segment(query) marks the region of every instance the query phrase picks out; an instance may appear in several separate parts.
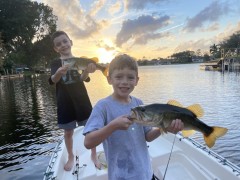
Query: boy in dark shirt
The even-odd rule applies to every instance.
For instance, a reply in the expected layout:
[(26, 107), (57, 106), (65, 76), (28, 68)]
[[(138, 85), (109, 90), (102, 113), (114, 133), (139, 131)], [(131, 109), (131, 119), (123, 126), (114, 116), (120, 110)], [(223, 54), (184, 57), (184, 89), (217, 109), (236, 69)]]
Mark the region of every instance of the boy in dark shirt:
[[(49, 84), (56, 84), (57, 111), (58, 121), (58, 126), (64, 130), (64, 139), (68, 154), (68, 160), (64, 167), (65, 171), (69, 171), (72, 169), (74, 162), (73, 145), (73, 141), (72, 137), (74, 132), (74, 128), (76, 127), (76, 123), (83, 125), (90, 115), (92, 110), (92, 106), (85, 86), (83, 81), (89, 82), (90, 78), (88, 77), (89, 73), (94, 73), (96, 69), (96, 65), (92, 63), (88, 65), (86, 69), (80, 74), (76, 69), (70, 69), (64, 60), (73, 57), (71, 50), (72, 45), (72, 41), (67, 34), (63, 31), (56, 31), (52, 36), (53, 45), (56, 52), (60, 54), (60, 58), (53, 61), (51, 65), (51, 76), (49, 79)], [(91, 157), (96, 167), (99, 168), (101, 166), (97, 160), (96, 149), (93, 147)]]

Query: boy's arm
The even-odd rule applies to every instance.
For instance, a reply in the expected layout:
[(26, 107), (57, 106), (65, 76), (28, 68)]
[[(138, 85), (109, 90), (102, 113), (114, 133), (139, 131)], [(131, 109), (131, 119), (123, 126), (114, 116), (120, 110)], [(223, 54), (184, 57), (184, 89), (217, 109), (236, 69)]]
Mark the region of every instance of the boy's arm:
[(129, 127), (133, 122), (126, 117), (128, 116), (120, 116), (112, 121), (108, 124), (102, 128), (91, 132), (86, 134), (85, 137), (84, 141), (84, 145), (87, 149), (91, 149), (97, 146), (101, 143), (113, 133), (114, 131), (119, 130), (127, 130)]
[[(175, 134), (180, 131), (183, 130), (184, 126), (183, 122), (179, 119), (175, 119), (177, 120), (173, 120), (169, 127), (166, 128), (167, 131), (172, 133)], [(153, 128), (147, 133), (145, 137), (146, 139), (146, 141), (150, 142), (152, 141), (161, 135), (160, 129), (156, 127)]]
[(161, 135), (161, 132), (159, 128), (155, 127), (154, 127), (148, 132), (147, 133), (145, 136), (146, 141), (151, 142), (152, 141)]
[(86, 134), (85, 137), (84, 141), (84, 145), (87, 149), (91, 149), (97, 146), (101, 143), (108, 137), (113, 133), (114, 129), (111, 125), (112, 124), (107, 124), (109, 125), (105, 126), (102, 128), (98, 130), (94, 131), (91, 132)]
[(62, 76), (55, 73), (55, 74), (51, 76), (51, 79), (53, 83), (57, 83), (61, 78)]
[(55, 74), (54, 73), (51, 77), (51, 81), (54, 83), (57, 83), (61, 78), (61, 77), (67, 73), (68, 68), (69, 67), (65, 65), (65, 66), (58, 68), (58, 69)]

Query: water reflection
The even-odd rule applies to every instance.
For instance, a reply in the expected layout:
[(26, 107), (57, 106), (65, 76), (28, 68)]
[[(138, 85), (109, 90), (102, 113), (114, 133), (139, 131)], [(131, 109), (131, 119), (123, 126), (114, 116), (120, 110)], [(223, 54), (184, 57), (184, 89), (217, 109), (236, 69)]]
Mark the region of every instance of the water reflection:
[(9, 172), (23, 170), (23, 165), (39, 156), (49, 155), (49, 148), (44, 148), (41, 144), (53, 143), (51, 149), (54, 148), (55, 142), (54, 138), (60, 134), (56, 128), (55, 101), (55, 90), (47, 85), (46, 77), (42, 76), (41, 77), (35, 78), (28, 77), (6, 80), (2, 80), (0, 83), (1, 92), (0, 97), (1, 102), (0, 105), (0, 123), (1, 127), (0, 132), (0, 170), (4, 169)]

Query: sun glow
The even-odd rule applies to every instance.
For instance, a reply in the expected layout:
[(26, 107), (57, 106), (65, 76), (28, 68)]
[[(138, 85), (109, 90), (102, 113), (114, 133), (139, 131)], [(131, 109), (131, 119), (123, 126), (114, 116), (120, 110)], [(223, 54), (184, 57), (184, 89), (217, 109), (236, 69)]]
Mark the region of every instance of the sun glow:
[(107, 63), (111, 62), (111, 61), (114, 57), (115, 56), (115, 52), (111, 50), (112, 51), (108, 51), (104, 48), (100, 48), (97, 50), (98, 58), (100, 63)]

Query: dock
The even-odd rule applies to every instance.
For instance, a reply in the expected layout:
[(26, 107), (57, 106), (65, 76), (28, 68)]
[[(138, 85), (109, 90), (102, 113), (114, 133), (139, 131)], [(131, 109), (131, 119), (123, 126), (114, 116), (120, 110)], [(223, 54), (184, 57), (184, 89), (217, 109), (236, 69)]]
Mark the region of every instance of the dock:
[(200, 69), (203, 70), (209, 70), (226, 71), (240, 71), (240, 48), (230, 48), (226, 49), (221, 49), (221, 58), (214, 60), (206, 62), (200, 65)]
[(23, 74), (11, 74), (7, 75), (0, 75), (0, 79), (9, 79), (16, 78), (20, 78), (24, 76)]
[(200, 66), (200, 68), (201, 70), (205, 70), (209, 71), (218, 70), (216, 71), (222, 70), (222, 60), (220, 59), (216, 60), (214, 60), (206, 62), (207, 63), (202, 63)]

